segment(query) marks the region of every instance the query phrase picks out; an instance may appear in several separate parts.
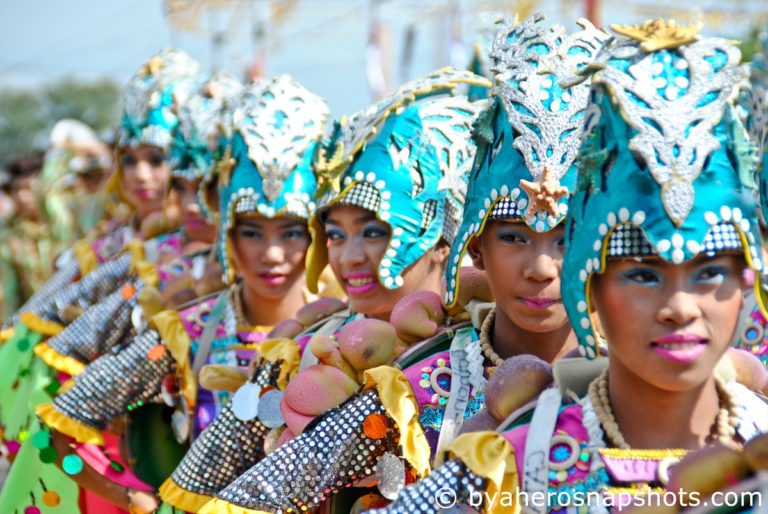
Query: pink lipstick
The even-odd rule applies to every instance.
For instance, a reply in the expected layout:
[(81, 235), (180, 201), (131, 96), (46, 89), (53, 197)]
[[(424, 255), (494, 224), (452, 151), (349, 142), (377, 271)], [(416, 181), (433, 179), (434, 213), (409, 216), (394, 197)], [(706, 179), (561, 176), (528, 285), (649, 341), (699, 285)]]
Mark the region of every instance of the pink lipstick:
[(685, 334), (669, 334), (655, 339), (652, 343), (652, 347), (655, 352), (664, 358), (672, 362), (682, 364), (687, 364), (694, 361), (705, 351), (708, 339), (695, 334), (683, 333)]
[(365, 294), (374, 289), (378, 286), (378, 280), (377, 276), (369, 273), (351, 273), (343, 276), (343, 279), (345, 283), (347, 293), (354, 296)]
[(519, 297), (520, 301), (521, 301), (528, 307), (534, 309), (546, 309), (559, 302), (557, 300), (541, 297)]
[(269, 286), (273, 287), (281, 285), (285, 283), (287, 279), (286, 275), (277, 273), (264, 272), (266, 273), (259, 273), (259, 278), (265, 282)]

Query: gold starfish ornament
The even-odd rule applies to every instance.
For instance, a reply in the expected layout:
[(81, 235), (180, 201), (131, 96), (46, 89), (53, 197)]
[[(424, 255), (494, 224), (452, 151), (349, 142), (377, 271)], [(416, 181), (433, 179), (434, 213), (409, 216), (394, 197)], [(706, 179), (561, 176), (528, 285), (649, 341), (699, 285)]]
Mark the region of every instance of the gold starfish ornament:
[(641, 42), (640, 46), (642, 50), (648, 53), (663, 49), (673, 49), (697, 41), (699, 37), (698, 33), (702, 26), (698, 24), (684, 26), (677, 24), (675, 20), (660, 19), (646, 21), (641, 25), (631, 25), (613, 24), (610, 28), (615, 32)]
[(537, 181), (533, 182), (525, 180), (520, 180), (520, 186), (526, 193), (528, 197), (528, 204), (525, 215), (526, 219), (532, 217), (539, 211), (545, 211), (555, 218), (559, 215), (558, 204), (559, 199), (567, 195), (569, 190), (565, 187), (560, 185), (559, 179), (553, 178), (550, 168), (545, 167), (543, 172), (540, 176)]

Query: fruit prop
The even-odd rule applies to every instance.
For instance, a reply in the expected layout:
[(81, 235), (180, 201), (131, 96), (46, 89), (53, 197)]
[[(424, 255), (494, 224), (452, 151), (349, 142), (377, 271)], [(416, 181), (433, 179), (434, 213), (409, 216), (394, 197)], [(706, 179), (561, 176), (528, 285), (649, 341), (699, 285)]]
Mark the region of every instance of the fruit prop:
[(461, 433), (483, 430), (492, 430), (496, 428), (514, 412), (535, 399), (547, 388), (552, 384), (553, 380), (552, 368), (548, 363), (532, 355), (519, 355), (505, 360), (495, 368), (494, 373), (488, 381), (485, 388), (486, 410), (477, 414), (465, 422), (462, 428)]
[(729, 348), (725, 357), (729, 360), (732, 365), (735, 376), (726, 378), (731, 378), (753, 391), (764, 394), (768, 394), (768, 372), (759, 359), (753, 354), (746, 350), (734, 348)]
[(460, 268), (459, 277), (459, 286), (456, 295), (456, 304), (452, 307), (448, 308), (448, 314), (461, 319), (468, 319), (465, 313), (467, 305), (473, 300), (483, 302), (494, 302), (494, 297), (488, 282), (487, 277), (485, 272), (474, 267), (467, 266)]
[(425, 340), (435, 335), (440, 327), (445, 323), (446, 317), (439, 294), (429, 291), (420, 291), (410, 294), (401, 299), (394, 307), (390, 317), (390, 322), (395, 329), (399, 338), (403, 341), (410, 344)]

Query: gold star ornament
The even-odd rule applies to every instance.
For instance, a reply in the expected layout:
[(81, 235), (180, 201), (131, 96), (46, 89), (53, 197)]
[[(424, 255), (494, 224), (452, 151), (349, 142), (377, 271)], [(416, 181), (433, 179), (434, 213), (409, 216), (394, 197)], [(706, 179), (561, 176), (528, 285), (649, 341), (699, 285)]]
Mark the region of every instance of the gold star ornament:
[(678, 24), (673, 20), (667, 21), (661, 18), (647, 21), (641, 25), (627, 25), (613, 24), (610, 28), (615, 32), (641, 42), (640, 46), (643, 51), (650, 53), (659, 50), (676, 48), (697, 41), (699, 37), (698, 33), (702, 26), (698, 24), (684, 26)]
[(327, 148), (323, 148), (319, 151), (315, 166), (317, 175), (318, 187), (318, 194), (321, 195), (330, 190), (338, 194), (341, 190), (341, 177), (348, 164), (347, 160), (342, 157), (344, 153), (343, 146), (340, 142), (334, 149), (330, 150), (332, 154), (330, 159), (327, 158), (329, 150)]
[(219, 175), (219, 179), (220, 187), (223, 188), (228, 187), (230, 180), (232, 171), (236, 165), (236, 161), (232, 156), (232, 151), (230, 146), (228, 146), (223, 156), (219, 161), (217, 165), (217, 171)]
[(145, 76), (155, 76), (164, 65), (164, 61), (160, 57), (156, 56), (150, 59), (145, 63), (141, 69), (141, 74)]
[(565, 187), (560, 185), (559, 179), (553, 178), (550, 168), (546, 167), (536, 182), (524, 180), (520, 180), (520, 186), (526, 193), (528, 197), (528, 204), (525, 215), (526, 218), (533, 217), (538, 211), (545, 211), (555, 218), (559, 215), (558, 204), (559, 199), (567, 195), (569, 190)]

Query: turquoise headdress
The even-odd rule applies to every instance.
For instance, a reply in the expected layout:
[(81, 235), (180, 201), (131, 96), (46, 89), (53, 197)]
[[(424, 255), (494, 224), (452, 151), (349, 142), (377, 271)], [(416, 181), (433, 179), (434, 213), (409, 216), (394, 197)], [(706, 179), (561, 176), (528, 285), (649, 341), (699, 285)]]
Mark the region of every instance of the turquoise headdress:
[(459, 84), (489, 84), (486, 80), (469, 72), (445, 68), (403, 85), (397, 92), (339, 124), (328, 146), (320, 156), (318, 167), (318, 211), (309, 222), (313, 238), (308, 256), (307, 283), (310, 291), (316, 291), (318, 278), (328, 261), (325, 231), (321, 217), (328, 208), (336, 204), (355, 205), (374, 212), (378, 219), (391, 226), (391, 237), (378, 269), (379, 280), (386, 289), (398, 289), (402, 284), (402, 272), (436, 245), (442, 238), (451, 244), (461, 218), (466, 187), (466, 176), (475, 154), (470, 136), (472, 119), (486, 102), (471, 102), (463, 97), (449, 96)]
[(758, 272), (763, 266), (760, 255), (760, 236), (756, 212), (753, 161), (738, 158), (744, 147), (745, 132), (730, 102), (744, 73), (739, 66), (740, 51), (725, 39), (698, 37), (698, 27), (684, 27), (658, 20), (639, 26), (612, 26), (619, 35), (611, 39), (588, 69), (592, 76), (591, 96), (587, 114), (584, 141), (579, 156), (579, 173), (576, 188), (569, 204), (562, 288), (564, 302), (584, 355), (590, 358), (597, 356), (597, 334), (591, 321), (590, 282), (593, 274), (604, 271), (607, 258), (657, 256), (677, 265), (703, 253), (711, 255), (724, 251), (743, 251), (748, 265)]
[(469, 189), (463, 221), (451, 250), (447, 272), (446, 304), (455, 304), (461, 260), (471, 239), (480, 235), (488, 219), (515, 219), (525, 223), (537, 232), (549, 231), (561, 222), (567, 211), (567, 193), (574, 186), (576, 174), (575, 161), (580, 143), (581, 131), (589, 95), (589, 85), (583, 82), (565, 90), (560, 85), (563, 80), (573, 78), (574, 74), (592, 60), (608, 36), (584, 20), (579, 20), (582, 30), (569, 35), (562, 26), (547, 27), (538, 23), (545, 18), (538, 14), (519, 24), (516, 20), (504, 20), (497, 34), (490, 54), (494, 73), (492, 93), (493, 104), (477, 118), (474, 136), (478, 149), (474, 166), (469, 179)]
[(153, 145), (168, 150), (173, 140), (174, 133), (178, 125), (178, 119), (174, 111), (174, 102), (182, 102), (191, 96), (199, 83), (201, 71), (201, 66), (184, 52), (178, 50), (166, 49), (149, 59), (130, 80), (125, 89), (124, 94), (123, 116), (118, 139), (118, 146), (137, 146), (143, 144)]
[(121, 148), (130, 147), (137, 147), (143, 144), (157, 146), (169, 152), (179, 122), (175, 111), (190, 98), (198, 87), (201, 79), (201, 66), (182, 51), (167, 49), (147, 60), (124, 88), (122, 122), (117, 135), (116, 168), (107, 184), (106, 189), (121, 196), (120, 183), (122, 175), (122, 166), (120, 156)]
[(218, 250), (225, 280), (231, 282), (234, 278), (229, 232), (234, 227), (237, 215), (256, 214), (268, 218), (291, 216), (308, 219), (315, 207), (314, 200), (317, 184), (313, 166), (314, 157), (330, 116), (329, 107), (323, 99), (304, 88), (286, 74), (261, 84), (247, 88), (232, 116), (233, 128), (226, 152), (218, 166), (220, 201), (220, 224)]
[(749, 71), (749, 79), (743, 83), (743, 87), (739, 95), (738, 102), (741, 116), (750, 138), (756, 147), (755, 159), (757, 160), (761, 212), (763, 221), (768, 224), (768, 152), (766, 148), (768, 144), (768, 30), (759, 33), (759, 47), (748, 67)]
[(174, 136), (170, 156), (170, 164), (173, 176), (193, 180), (202, 178), (209, 172), (217, 141), (216, 138), (224, 121), (225, 109), (239, 97), (243, 87), (237, 79), (225, 72), (219, 72), (213, 77), (200, 84), (187, 101), (180, 105), (175, 111), (179, 124)]

